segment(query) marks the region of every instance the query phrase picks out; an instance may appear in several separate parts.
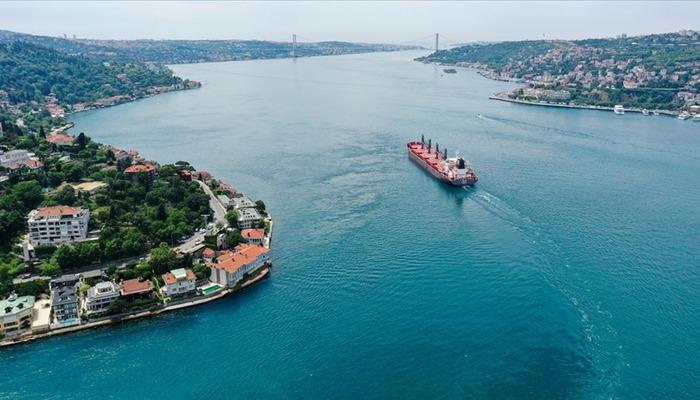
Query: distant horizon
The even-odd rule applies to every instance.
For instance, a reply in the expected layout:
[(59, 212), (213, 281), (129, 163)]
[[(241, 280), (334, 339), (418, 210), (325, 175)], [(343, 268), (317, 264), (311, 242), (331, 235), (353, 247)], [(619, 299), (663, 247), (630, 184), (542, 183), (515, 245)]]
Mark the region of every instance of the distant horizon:
[[(73, 37), (69, 35), (51, 35), (18, 31), (7, 29), (0, 27), (0, 32), (5, 31), (23, 35), (38, 36), (69, 40), (119, 41), (255, 41), (285, 43), (291, 43), (291, 38), (288, 40), (272, 40), (256, 38), (211, 38), (205, 39), (197, 38), (193, 39), (183, 38), (150, 38), (146, 37), (125, 39), (123, 38), (113, 38)], [(573, 38), (534, 38), (520, 39), (498, 40), (482, 40), (458, 43), (456, 44), (466, 45), (476, 43), (488, 43), (511, 42), (541, 40), (562, 41), (575, 41), (593, 39), (609, 39), (618, 37), (620, 35), (606, 36), (593, 36), (571, 39)], [(305, 41), (297, 39), (297, 43), (345, 42), (359, 44), (366, 44), (409, 45), (402, 43), (395, 43), (384, 41), (351, 41), (335, 39), (327, 39), (315, 41)], [(682, 31), (700, 31), (700, 30), (685, 28), (681, 28), (674, 31), (655, 32), (634, 34), (634, 35), (625, 34), (627, 38), (655, 35), (678, 33)], [(453, 48), (453, 45), (448, 46)]]
[(532, 40), (573, 40), (612, 37), (622, 34), (630, 36), (676, 32), (685, 29), (700, 30), (700, 2), (400, 2), (137, 2), (22, 2), (0, 2), (0, 29), (43, 36), (62, 37), (101, 40), (252, 40), (288, 42), (295, 33), (299, 42), (340, 41), (358, 43), (375, 43), (432, 46), (434, 33), (439, 32), (443, 44)]

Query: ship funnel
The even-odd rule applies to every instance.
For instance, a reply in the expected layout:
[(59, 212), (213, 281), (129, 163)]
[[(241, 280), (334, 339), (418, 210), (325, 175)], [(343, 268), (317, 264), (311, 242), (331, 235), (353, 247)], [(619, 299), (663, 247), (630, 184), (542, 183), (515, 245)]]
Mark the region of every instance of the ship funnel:
[(430, 138), (428, 141), (428, 152), (430, 152), (432, 147), (431, 140)]
[(421, 138), (421, 143), (424, 143), (424, 136), (422, 133)]
[(444, 158), (446, 161), (447, 157), (447, 148), (445, 148), (444, 151)]
[(439, 145), (436, 141), (436, 153), (439, 153)]

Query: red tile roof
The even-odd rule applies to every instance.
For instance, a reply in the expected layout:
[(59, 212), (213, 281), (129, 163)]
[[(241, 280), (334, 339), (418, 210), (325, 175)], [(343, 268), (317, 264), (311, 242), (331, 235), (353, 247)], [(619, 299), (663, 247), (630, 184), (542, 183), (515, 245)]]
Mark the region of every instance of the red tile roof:
[[(166, 284), (171, 285), (176, 283), (177, 281), (176, 277), (170, 272), (167, 273), (162, 275), (163, 278)], [(187, 269), (186, 272), (186, 280), (190, 281), (194, 281), (196, 280), (196, 276), (195, 275), (191, 269)]]
[(264, 229), (254, 228), (256, 229), (245, 229), (241, 231), (241, 235), (246, 239), (258, 240), (262, 240), (264, 238), (265, 234), (265, 233)]
[(68, 143), (72, 144), (74, 142), (74, 138), (71, 136), (64, 134), (61, 133), (52, 135), (46, 137), (46, 140), (51, 143), (58, 144), (63, 144)]
[(207, 171), (202, 170), (194, 172), (194, 175), (196, 179), (206, 181), (211, 180), (213, 177), (213, 175)]
[(269, 249), (255, 245), (242, 244), (237, 247), (235, 251), (228, 251), (219, 255), (216, 264), (211, 265), (212, 268), (221, 269), (229, 273), (234, 273), (242, 267), (249, 264), (254, 261), (259, 257), (269, 251)]
[(129, 280), (125, 280), (120, 283), (121, 295), (129, 295), (149, 292), (153, 290), (153, 284), (149, 281), (141, 281), (138, 279), (131, 279)]
[(153, 164), (147, 163), (143, 163), (145, 164), (136, 164), (129, 167), (124, 170), (124, 174), (129, 174), (143, 172), (154, 172), (156, 168)]
[(234, 194), (237, 193), (236, 189), (232, 186), (220, 180), (219, 185), (220, 190), (227, 192), (230, 194)]
[(43, 218), (51, 216), (73, 215), (81, 213), (81, 209), (79, 208), (65, 206), (61, 206), (47, 207), (43, 208), (39, 208), (35, 214), (35, 217), (41, 217)]
[(212, 249), (207, 247), (207, 248), (204, 249), (202, 254), (205, 256), (213, 256), (215, 255), (215, 251)]
[(33, 169), (42, 168), (44, 164), (41, 161), (37, 160), (28, 160), (25, 164), (29, 169)]

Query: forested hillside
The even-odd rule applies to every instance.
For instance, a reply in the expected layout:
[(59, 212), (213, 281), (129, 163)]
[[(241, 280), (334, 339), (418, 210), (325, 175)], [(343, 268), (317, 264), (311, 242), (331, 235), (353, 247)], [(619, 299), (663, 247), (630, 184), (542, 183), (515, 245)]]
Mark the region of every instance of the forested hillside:
[[(253, 40), (107, 40), (85, 39), (69, 39), (25, 34), (0, 30), (0, 42), (22, 41), (54, 49), (69, 54), (86, 56), (102, 60), (114, 60), (148, 62), (167, 64), (265, 59), (292, 57), (292, 42), (284, 42)], [(324, 42), (298, 42), (294, 54), (299, 57), (311, 56), (334, 55), (403, 50), (416, 47), (384, 44), (358, 43), (328, 41)]]
[(115, 62), (102, 62), (83, 56), (73, 56), (40, 46), (21, 42), (0, 44), (0, 90), (4, 91), (10, 104), (26, 103), (32, 101), (43, 102), (46, 96), (53, 94), (60, 104), (69, 104), (94, 101), (98, 99), (121, 95), (137, 95), (145, 93), (148, 88), (159, 86), (168, 86), (182, 83), (182, 79), (174, 76), (171, 71), (165, 68), (149, 68), (143, 63)]

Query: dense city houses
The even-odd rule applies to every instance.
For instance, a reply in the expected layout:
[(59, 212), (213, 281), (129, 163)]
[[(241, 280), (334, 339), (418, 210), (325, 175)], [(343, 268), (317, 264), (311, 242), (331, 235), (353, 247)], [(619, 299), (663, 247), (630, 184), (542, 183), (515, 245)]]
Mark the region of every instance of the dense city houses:
[(470, 45), (437, 52), (418, 60), (438, 62), (479, 69), (488, 78), (529, 83), (532, 87), (519, 89), (513, 92), (512, 97), (542, 101), (597, 105), (607, 105), (611, 102), (624, 102), (636, 107), (656, 108), (670, 110), (684, 110), (694, 113), (700, 112), (696, 107), (700, 105), (700, 66), (698, 44), (700, 40), (700, 31), (683, 30), (676, 33), (628, 37), (624, 34), (614, 38), (569, 41), (559, 40), (540, 40)]

